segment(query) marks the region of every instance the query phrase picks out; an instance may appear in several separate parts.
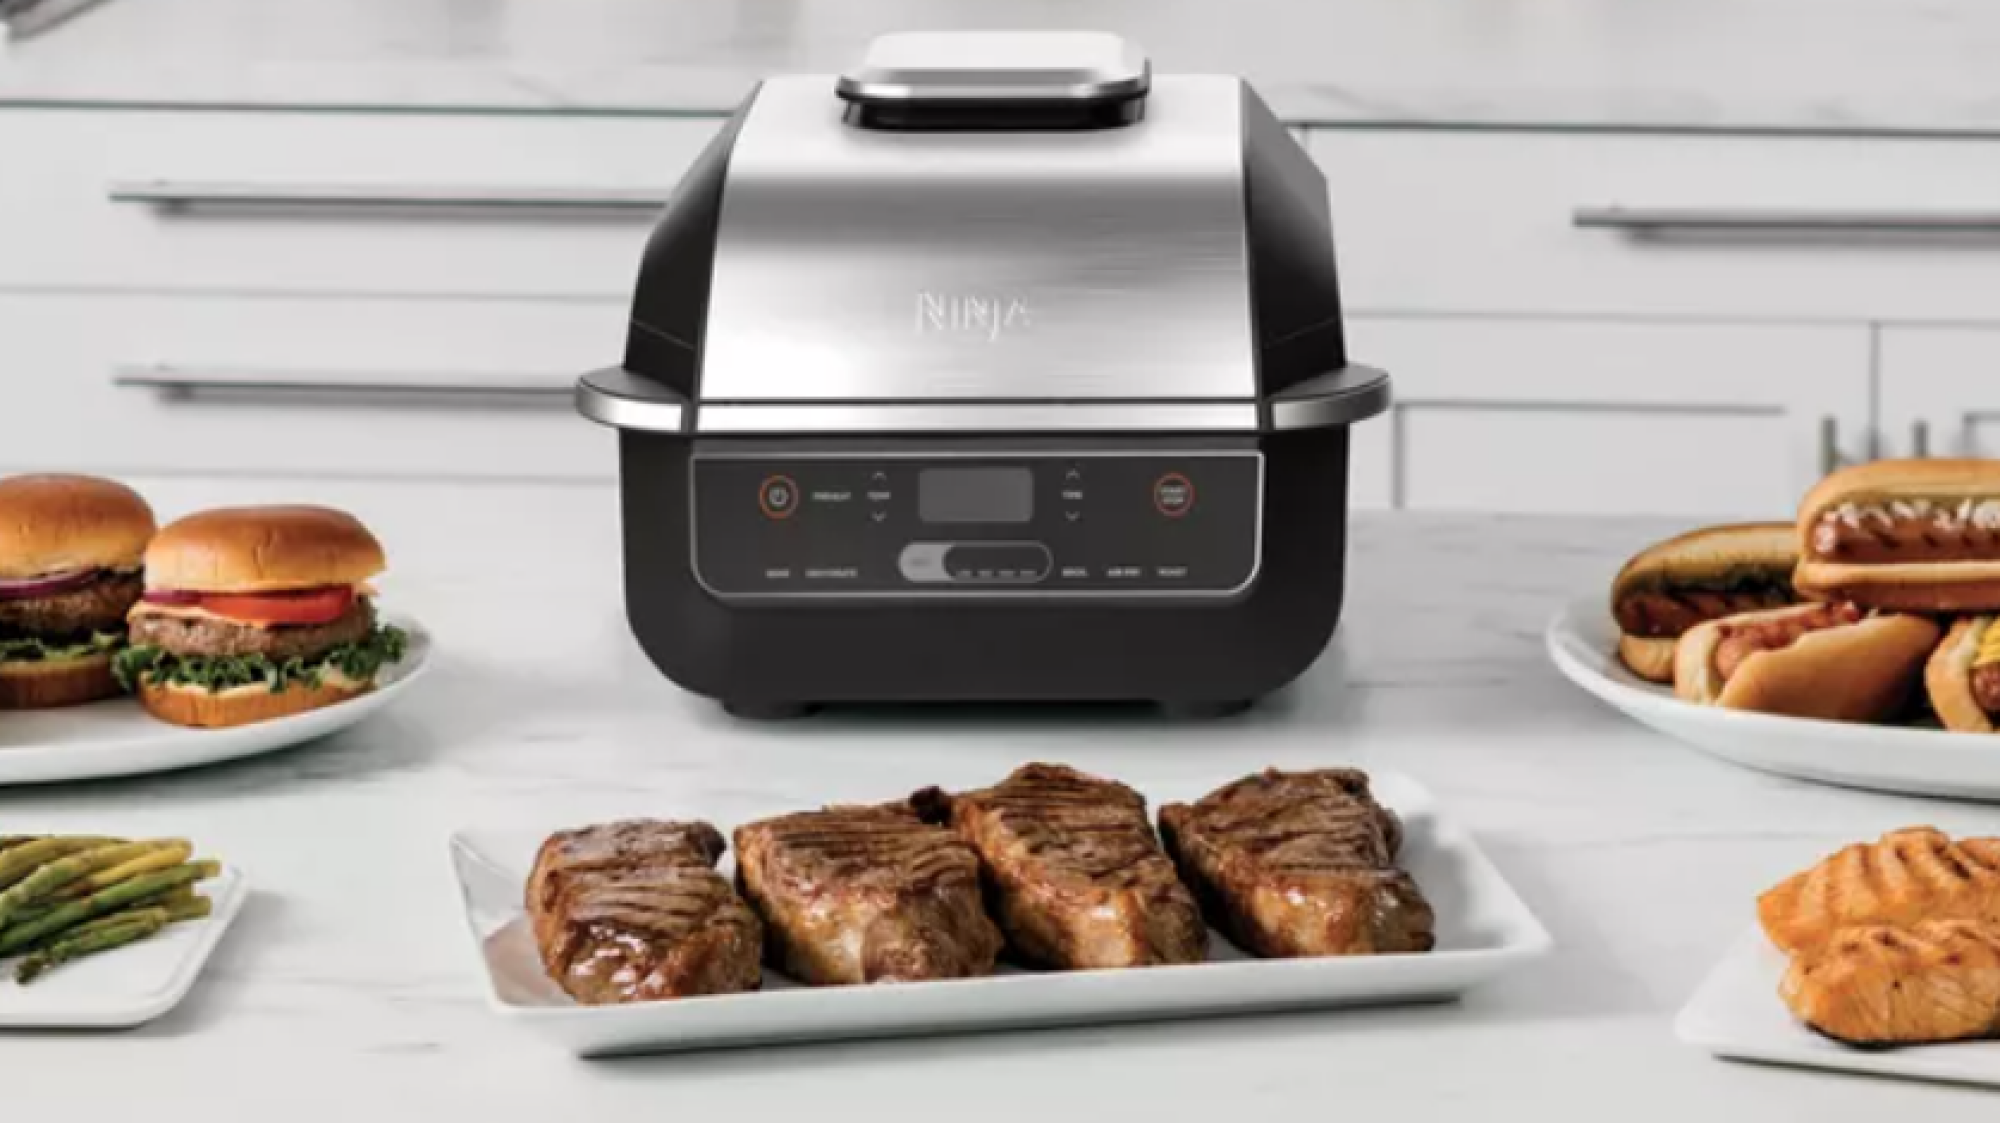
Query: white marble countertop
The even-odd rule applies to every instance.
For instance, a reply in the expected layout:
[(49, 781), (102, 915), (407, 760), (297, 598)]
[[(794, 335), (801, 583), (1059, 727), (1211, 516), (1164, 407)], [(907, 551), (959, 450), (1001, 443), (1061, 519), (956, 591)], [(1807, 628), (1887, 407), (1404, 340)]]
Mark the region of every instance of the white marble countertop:
[(1279, 0), (1176, 4), (1144, 0), (566, 0), (110, 0), (64, 25), (0, 55), (0, 102), (479, 109), (514, 111), (725, 112), (761, 75), (843, 69), (875, 33), (926, 27), (1096, 27), (1124, 33), (1146, 46), (1163, 69), (1247, 74), (1285, 117), (1300, 122), (2000, 133), (2000, 94), (1991, 77), (2000, 49), (2000, 10), (1984, 0)]
[[(154, 1026), (122, 1034), (0, 1036), (0, 1082), (10, 1118), (210, 1118), (535, 1120), (628, 1117), (996, 1120), (1298, 1118), (1307, 1105), (1336, 1105), (1341, 1114), (1685, 1122), (1692, 1118), (1991, 1119), (1993, 1098), (1972, 1091), (1723, 1064), (1675, 1042), (1670, 1021), (1701, 978), (1751, 922), (1754, 893), (1839, 843), (1917, 821), (1993, 833), (2000, 810), (1834, 790), (1737, 771), (1640, 729), (1571, 688), (1543, 661), (1539, 630), (1555, 607), (1664, 527), (1627, 522), (1364, 515), (1356, 520), (1347, 617), (1334, 646), (1298, 686), (1232, 723), (1173, 725), (1146, 715), (827, 716), (781, 725), (740, 725), (656, 675), (626, 633), (617, 588), (616, 493), (611, 487), (137, 480), (164, 515), (222, 502), (312, 499), (351, 507), (374, 525), (393, 555), (384, 600), (427, 621), (442, 647), (437, 671), (397, 709), (337, 739), (282, 755), (180, 775), (64, 787), (0, 789), (0, 822), (10, 830), (103, 827), (191, 836), (249, 871), (256, 894), (187, 1004)], [(1135, 782), (1195, 769), (1220, 780), (1266, 765), (1355, 764), (1412, 773), (1468, 826), (1557, 939), (1555, 955), (1458, 1005), (579, 1062), (487, 1011), (447, 869), (445, 838), (458, 825), (697, 812), (728, 822), (730, 807), (779, 795), (799, 803), (906, 791), (934, 777), (943, 759), (997, 776), (1025, 759), (1060, 759)]]

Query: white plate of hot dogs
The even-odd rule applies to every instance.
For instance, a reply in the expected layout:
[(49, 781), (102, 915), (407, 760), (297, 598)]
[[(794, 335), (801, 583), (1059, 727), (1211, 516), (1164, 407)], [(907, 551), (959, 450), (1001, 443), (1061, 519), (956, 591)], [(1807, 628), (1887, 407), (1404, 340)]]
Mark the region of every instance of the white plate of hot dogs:
[(1618, 630), (1599, 591), (1578, 599), (1551, 621), (1545, 635), (1547, 650), (1556, 667), (1572, 682), (1632, 718), (1711, 755), (1748, 768), (1801, 779), (1873, 790), (2000, 802), (2000, 735), (1957, 734), (1938, 728), (1834, 722), (1732, 710), (1686, 702), (1675, 697), (1671, 688), (1645, 681), (1627, 670), (1617, 658)]

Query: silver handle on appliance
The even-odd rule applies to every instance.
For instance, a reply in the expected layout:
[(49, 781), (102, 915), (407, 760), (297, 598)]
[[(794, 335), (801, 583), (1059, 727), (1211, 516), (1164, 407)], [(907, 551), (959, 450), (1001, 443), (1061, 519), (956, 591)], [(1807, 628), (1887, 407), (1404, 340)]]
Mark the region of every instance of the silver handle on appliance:
[(528, 376), (486, 374), (302, 371), (277, 371), (204, 366), (194, 367), (155, 364), (118, 367), (112, 374), (115, 386), (155, 390), (168, 398), (186, 400), (200, 395), (312, 397), (356, 399), (409, 398), (477, 398), (554, 405), (569, 399), (568, 382)]
[(1919, 419), (1912, 423), (1912, 439), (1911, 443), (1912, 455), (1918, 458), (1927, 458), (1931, 455), (1930, 446), (1930, 427), (1928, 421)]
[(463, 211), (584, 217), (651, 216), (667, 203), (670, 192), (660, 188), (490, 187), (410, 184), (365, 185), (210, 182), (151, 180), (113, 183), (107, 191), (111, 201), (149, 205), (166, 213), (263, 209), (342, 211)]
[(1571, 212), (1572, 226), (1584, 229), (1608, 229), (1638, 234), (1661, 233), (1894, 234), (1978, 233), (2000, 235), (2000, 211), (1893, 211), (1726, 207), (1629, 207), (1615, 205), (1578, 207)]
[(1320, 375), (1289, 387), (1270, 400), (1271, 429), (1282, 431), (1346, 425), (1380, 414), (1388, 409), (1392, 400), (1391, 379), (1387, 373), (1375, 368), (1351, 364), (1339, 370)]
[(616, 429), (675, 434), (687, 432), (693, 417), (691, 405), (685, 396), (657, 381), (634, 374), (619, 367), (610, 367), (587, 373), (575, 381), (573, 398), (576, 411), (590, 420)]

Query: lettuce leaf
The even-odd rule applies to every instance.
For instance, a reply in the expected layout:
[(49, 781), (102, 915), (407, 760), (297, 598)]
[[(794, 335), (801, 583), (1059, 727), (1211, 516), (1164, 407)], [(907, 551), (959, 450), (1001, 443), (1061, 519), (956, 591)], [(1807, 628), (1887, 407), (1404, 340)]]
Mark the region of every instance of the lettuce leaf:
[(133, 646), (119, 653), (113, 664), (114, 674), (127, 691), (136, 690), (140, 684), (195, 686), (214, 694), (244, 686), (267, 684), (271, 693), (281, 693), (298, 682), (316, 689), (330, 668), (355, 681), (371, 682), (382, 667), (402, 661), (407, 651), (408, 636), (400, 628), (380, 626), (360, 641), (341, 645), (310, 662), (296, 657), (279, 663), (261, 655), (221, 656), (179, 655), (153, 645)]
[(0, 638), (0, 662), (53, 662), (84, 658), (117, 648), (125, 641), (122, 633), (95, 633), (87, 640), (54, 642), (33, 638)]

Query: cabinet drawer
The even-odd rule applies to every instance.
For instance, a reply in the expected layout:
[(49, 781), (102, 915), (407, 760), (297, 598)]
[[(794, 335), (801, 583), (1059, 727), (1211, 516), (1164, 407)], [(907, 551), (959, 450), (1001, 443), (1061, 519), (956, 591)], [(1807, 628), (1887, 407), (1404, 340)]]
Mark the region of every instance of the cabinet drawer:
[(13, 170), (0, 179), (0, 285), (169, 291), (230, 290), (333, 293), (611, 294), (629, 291), (656, 206), (719, 127), (718, 121), (624, 118), (35, 110), (0, 113), (0, 146)]
[(1832, 464), (1867, 455), (1870, 418), (1870, 349), (1868, 328), (1443, 317), (1386, 318), (1357, 316), (1348, 323), (1353, 355), (1393, 372), (1396, 402), (1385, 426), (1374, 422), (1359, 429), (1354, 472), (1356, 504), (1416, 509), (1578, 514), (1788, 517), (1802, 492)]
[(2000, 457), (2000, 329), (1892, 324), (1881, 327), (1879, 340), (1881, 429), (1884, 455), (1956, 457)]
[(616, 360), (623, 343), (624, 307), (608, 302), (406, 301), (37, 296), (0, 297), (0, 471), (64, 469), (116, 472), (212, 472), (362, 476), (611, 478), (616, 472), (613, 436), (573, 414), (566, 391), (577, 373)]
[(1344, 293), (1358, 310), (1537, 312), (1763, 318), (1994, 318), (2000, 282), (2000, 145), (1979, 141), (1523, 133), (1378, 132), (1314, 129), (1308, 143), (1330, 181)]

